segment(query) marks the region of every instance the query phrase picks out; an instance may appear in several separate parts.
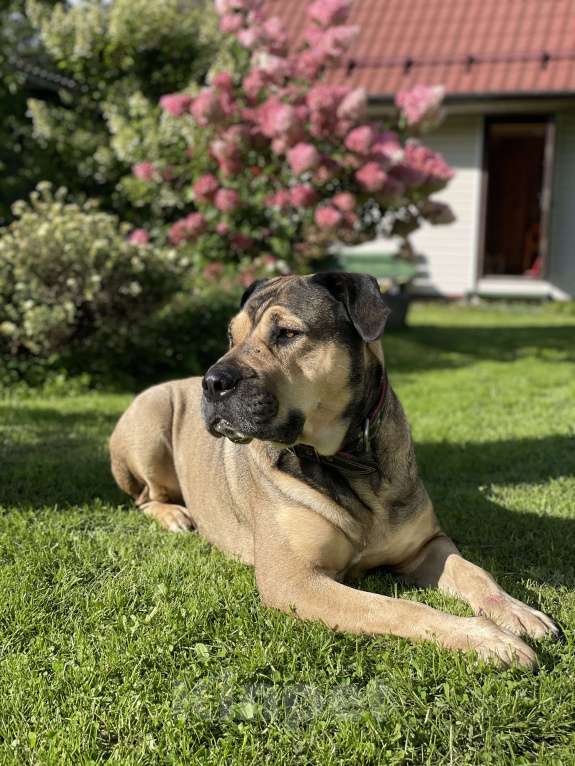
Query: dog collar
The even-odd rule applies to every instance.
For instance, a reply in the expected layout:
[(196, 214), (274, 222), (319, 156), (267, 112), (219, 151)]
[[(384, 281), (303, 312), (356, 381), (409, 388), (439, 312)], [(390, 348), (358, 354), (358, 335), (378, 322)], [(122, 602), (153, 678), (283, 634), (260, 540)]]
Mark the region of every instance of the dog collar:
[(383, 370), (378, 399), (374, 407), (364, 420), (362, 429), (356, 443), (358, 447), (351, 450), (341, 450), (330, 456), (319, 455), (314, 447), (307, 445), (299, 445), (289, 449), (294, 455), (307, 459), (313, 459), (320, 463), (349, 472), (361, 474), (370, 474), (378, 471), (378, 465), (371, 451), (371, 439), (373, 430), (382, 416), (388, 386), (387, 373)]

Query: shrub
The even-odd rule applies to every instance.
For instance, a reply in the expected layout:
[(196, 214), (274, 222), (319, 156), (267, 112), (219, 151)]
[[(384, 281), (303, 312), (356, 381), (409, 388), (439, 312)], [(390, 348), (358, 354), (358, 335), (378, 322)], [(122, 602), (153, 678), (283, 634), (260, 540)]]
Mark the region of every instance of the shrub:
[[(120, 386), (141, 390), (144, 386), (163, 380), (203, 374), (228, 348), (227, 324), (239, 308), (241, 291), (213, 289), (195, 295), (181, 292), (167, 305), (150, 316), (138, 326), (126, 341), (120, 354), (102, 361), (101, 370), (96, 370), (92, 358), (91, 369), (100, 379), (113, 377), (113, 382)], [(82, 361), (76, 356), (76, 364)], [(79, 369), (88, 367), (85, 363)]]
[(42, 183), (31, 196), (29, 202), (17, 202), (14, 207), (15, 222), (0, 231), (0, 344), (9, 355), (17, 357), (32, 355), (47, 358), (53, 355), (65, 356), (85, 350), (109, 353), (122, 347), (135, 325), (165, 303), (178, 290), (180, 274), (187, 263), (174, 251), (156, 249), (146, 244), (136, 244), (127, 238), (127, 229), (113, 216), (98, 210), (94, 203), (74, 204), (65, 202), (65, 189), (52, 194), (50, 184)]
[(261, 0), (215, 0), (221, 31), (235, 42), (235, 66), (212, 74), (210, 85), (198, 91), (165, 94), (160, 100), (161, 109), (189, 135), (189, 146), (179, 157), (151, 154), (133, 166), (135, 180), (157, 195), (169, 188), (181, 211), (179, 220), (166, 217), (165, 234), (172, 245), (189, 252), (197, 276), (209, 283), (234, 275), (244, 285), (264, 271), (309, 270), (334, 241), (353, 244), (382, 235), (407, 237), (425, 221), (448, 224), (453, 217), (446, 205), (429, 198), (448, 183), (453, 173), (442, 157), (421, 143), (419, 136), (441, 119), (442, 87), (421, 87), (398, 94), (395, 113), (378, 122), (368, 119), (366, 90), (331, 84), (330, 71), (343, 61), (358, 29), (347, 25), (351, 0), (316, 0), (308, 6), (308, 23), (300, 47), (289, 43), (281, 18), (266, 16)]

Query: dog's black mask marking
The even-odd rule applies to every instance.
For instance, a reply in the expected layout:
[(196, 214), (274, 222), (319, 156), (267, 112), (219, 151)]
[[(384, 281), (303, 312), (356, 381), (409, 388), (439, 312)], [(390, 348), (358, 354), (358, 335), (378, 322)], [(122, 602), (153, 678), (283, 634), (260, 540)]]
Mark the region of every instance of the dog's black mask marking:
[[(381, 336), (389, 312), (382, 300), (376, 280), (369, 275), (328, 272), (305, 277), (285, 277), (257, 280), (246, 289), (241, 300), (241, 307), (255, 328), (269, 306), (284, 307), (304, 324), (308, 341), (335, 343), (349, 353), (350, 378), (348, 384), (352, 390), (353, 411), (342, 412), (342, 417), (355, 419), (355, 405), (363, 412), (363, 388), (365, 383), (364, 358), (364, 345)], [(251, 368), (250, 356), (255, 348), (248, 336), (213, 366), (207, 374), (220, 366), (236, 365), (235, 377), (238, 381), (220, 396), (215, 391), (206, 391), (202, 407), (207, 429), (215, 436), (226, 436), (234, 441), (245, 442), (254, 438), (293, 445), (301, 435), (305, 422), (305, 414), (294, 405), (280, 423), (276, 422), (280, 405), (274, 393), (268, 389), (267, 372), (259, 373)], [(270, 344), (268, 351), (275, 355), (275, 349)]]

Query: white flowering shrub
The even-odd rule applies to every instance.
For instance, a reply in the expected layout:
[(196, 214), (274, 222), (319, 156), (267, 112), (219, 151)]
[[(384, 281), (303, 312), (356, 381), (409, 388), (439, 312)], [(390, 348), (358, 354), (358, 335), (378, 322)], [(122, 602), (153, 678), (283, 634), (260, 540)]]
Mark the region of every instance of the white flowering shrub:
[(92, 200), (82, 204), (67, 203), (65, 188), (53, 193), (49, 183), (41, 183), (27, 202), (21, 201), (14, 205), (15, 222), (0, 231), (0, 350), (13, 356), (32, 355), (43, 357), (97, 347), (100, 355), (119, 347), (139, 323), (164, 304), (178, 289), (181, 272), (188, 266), (174, 250), (152, 248), (146, 241), (128, 239), (128, 229), (114, 216), (100, 211)]

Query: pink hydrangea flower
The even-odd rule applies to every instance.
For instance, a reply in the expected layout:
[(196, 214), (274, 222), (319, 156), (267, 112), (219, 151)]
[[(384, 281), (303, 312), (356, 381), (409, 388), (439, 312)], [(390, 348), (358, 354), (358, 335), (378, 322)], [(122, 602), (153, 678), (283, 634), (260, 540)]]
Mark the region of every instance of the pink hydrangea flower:
[(294, 61), (294, 74), (299, 78), (306, 80), (311, 80), (315, 78), (324, 63), (323, 57), (313, 50), (306, 50), (299, 54)]
[(283, 103), (276, 97), (272, 96), (259, 108), (258, 113), (259, 118), (258, 122), (262, 133), (270, 138), (287, 132), (297, 124), (297, 119), (295, 111), (291, 105)]
[(355, 176), (360, 185), (369, 192), (375, 192), (381, 190), (387, 178), (387, 175), (379, 163), (373, 161), (366, 163), (366, 164), (356, 172)]
[(139, 246), (144, 246), (148, 244), (150, 239), (149, 234), (146, 230), (142, 228), (137, 228), (130, 234), (129, 239), (129, 243)]
[(400, 162), (403, 158), (404, 154), (398, 134), (393, 131), (385, 131), (376, 135), (371, 147), (371, 154), (380, 161), (392, 165)]
[(308, 92), (306, 99), (308, 106), (312, 111), (325, 112), (335, 115), (342, 98), (342, 91), (341, 87), (322, 84), (314, 85)]
[(326, 59), (334, 62), (341, 58), (356, 40), (360, 30), (358, 26), (341, 26), (328, 29), (325, 31), (315, 46), (318, 53)]
[(283, 210), (290, 206), (291, 202), (291, 195), (290, 190), (286, 189), (284, 190), (279, 190), (273, 194), (268, 195), (265, 201), (266, 205)]
[(219, 167), (221, 172), (224, 177), (229, 178), (233, 178), (240, 172), (242, 168), (242, 164), (240, 160), (235, 158), (231, 158), (229, 159), (222, 159), (219, 163)]
[(374, 129), (369, 125), (363, 125), (352, 130), (345, 139), (345, 146), (348, 150), (356, 152), (362, 155), (367, 155), (370, 153), (375, 134)]
[(320, 163), (320, 155), (316, 147), (311, 144), (302, 142), (297, 144), (289, 150), (287, 155), (289, 163), (294, 173), (297, 175), (313, 169)]
[(190, 109), (191, 114), (198, 125), (205, 127), (214, 122), (218, 122), (224, 115), (224, 113), (219, 95), (212, 88), (204, 88), (192, 102)]
[(214, 198), (215, 206), (221, 211), (227, 213), (232, 212), (238, 208), (241, 201), (238, 192), (234, 190), (222, 188), (217, 191)]
[(237, 125), (232, 126), (211, 143), (210, 147), (212, 155), (220, 162), (229, 161), (239, 162), (241, 155), (242, 146), (249, 138), (249, 130), (247, 126)]
[(177, 221), (170, 227), (168, 234), (168, 238), (173, 245), (177, 246), (183, 242), (195, 239), (206, 229), (206, 220), (201, 213), (197, 212), (188, 215), (184, 218)]
[(200, 202), (206, 202), (211, 201), (218, 190), (219, 186), (217, 178), (211, 174), (206, 174), (199, 177), (194, 184), (193, 188), (195, 199)]
[(277, 84), (281, 84), (291, 73), (291, 68), (290, 63), (286, 58), (274, 55), (266, 52), (259, 55), (254, 58), (255, 67), (260, 69), (268, 80)]
[(219, 27), (222, 32), (226, 34), (234, 34), (240, 31), (244, 25), (244, 18), (239, 14), (232, 13), (221, 16), (219, 23)]
[(395, 102), (402, 113), (408, 126), (421, 129), (427, 129), (436, 125), (442, 118), (442, 104), (445, 93), (443, 86), (432, 86), (418, 85), (410, 89), (401, 91), (396, 95)]
[(304, 38), (308, 45), (312, 48), (318, 45), (323, 36), (324, 30), (319, 27), (314, 25), (304, 30)]
[(340, 211), (333, 207), (328, 205), (325, 205), (318, 208), (315, 212), (314, 219), (317, 225), (322, 229), (332, 229), (337, 227), (342, 221), (342, 215)]
[(215, 75), (212, 82), (213, 86), (219, 90), (226, 92), (229, 92), (233, 89), (234, 83), (232, 76), (229, 72), (224, 71), (219, 73)]
[(135, 164), (132, 169), (133, 175), (140, 180), (144, 181), (149, 182), (153, 180), (155, 176), (155, 166), (150, 162), (145, 161)]
[(237, 38), (241, 45), (247, 49), (251, 49), (255, 47), (260, 40), (260, 32), (257, 28), (253, 27), (249, 27), (241, 30), (237, 34)]
[(251, 70), (242, 82), (242, 86), (245, 93), (249, 99), (256, 99), (267, 82), (267, 78), (262, 70), (256, 68)]
[(338, 174), (340, 167), (336, 161), (328, 157), (324, 156), (322, 159), (321, 164), (314, 175), (315, 182), (320, 185), (324, 185), (333, 179)]
[(184, 113), (188, 111), (192, 101), (192, 97), (188, 95), (179, 93), (174, 93), (172, 94), (167, 94), (161, 97), (159, 102), (162, 109), (175, 117), (179, 117)]
[(289, 147), (289, 142), (286, 136), (277, 137), (272, 140), (271, 147), (273, 153), (277, 155), (281, 155), (285, 154)]
[(316, 201), (317, 195), (313, 187), (307, 184), (301, 184), (291, 188), (290, 197), (291, 204), (295, 207), (302, 208), (310, 208)]
[(175, 247), (182, 243), (185, 239), (186, 236), (184, 220), (180, 220), (171, 225), (168, 232), (168, 239)]
[(337, 115), (339, 119), (357, 122), (365, 116), (367, 109), (367, 92), (365, 88), (356, 88), (346, 95), (340, 104), (337, 111)]
[(192, 239), (197, 237), (205, 230), (207, 222), (202, 213), (198, 212), (195, 212), (190, 214), (184, 219), (185, 227), (188, 237)]
[(356, 200), (353, 194), (346, 192), (340, 192), (333, 197), (331, 201), (334, 206), (343, 212), (350, 212), (354, 210), (356, 206)]
[(416, 141), (410, 140), (405, 144), (404, 159), (396, 167), (392, 168), (393, 176), (409, 187), (417, 188), (424, 185), (434, 191), (441, 190), (453, 176), (453, 172), (442, 156)]
[(351, 0), (316, 0), (308, 7), (307, 12), (310, 18), (319, 24), (324, 27), (345, 23), (349, 16), (351, 9)]
[(280, 56), (286, 55), (287, 49), (287, 35), (285, 29), (285, 24), (278, 16), (272, 17), (265, 21), (262, 27), (262, 41), (265, 46), (270, 52)]
[(227, 223), (222, 221), (217, 224), (216, 229), (217, 233), (221, 236), (226, 236), (230, 231), (230, 227)]

